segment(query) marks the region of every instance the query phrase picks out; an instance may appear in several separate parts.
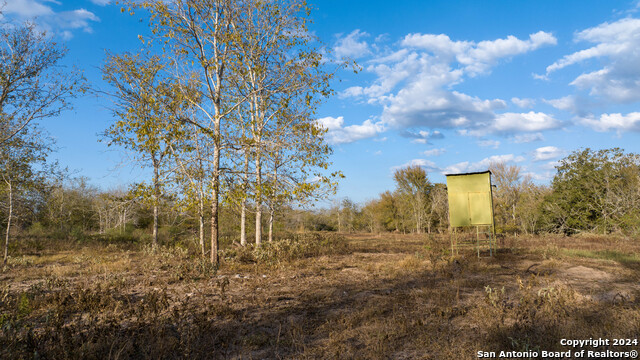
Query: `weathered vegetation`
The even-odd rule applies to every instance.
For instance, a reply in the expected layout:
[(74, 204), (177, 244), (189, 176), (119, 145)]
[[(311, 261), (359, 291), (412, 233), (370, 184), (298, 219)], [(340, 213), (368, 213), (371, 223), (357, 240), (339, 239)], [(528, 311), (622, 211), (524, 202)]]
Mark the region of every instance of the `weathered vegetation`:
[[(161, 246), (155, 251), (149, 246), (116, 239), (75, 243), (26, 238), (21, 243), (26, 255), (10, 259), (2, 275), (0, 306), (0, 353), (3, 358), (45, 357), (60, 358), (409, 358), (474, 359), (477, 351), (567, 351), (558, 341), (562, 338), (634, 338), (640, 330), (638, 242), (628, 238), (597, 235), (576, 237), (557, 236), (505, 238), (502, 249), (494, 259), (477, 259), (472, 253), (453, 258), (448, 253), (448, 237), (433, 235), (353, 235), (345, 238), (328, 233), (308, 234), (255, 247), (231, 247), (221, 253), (221, 269), (216, 272), (199, 254), (197, 244), (189, 249), (179, 246)], [(609, 345), (597, 350), (618, 349)]]

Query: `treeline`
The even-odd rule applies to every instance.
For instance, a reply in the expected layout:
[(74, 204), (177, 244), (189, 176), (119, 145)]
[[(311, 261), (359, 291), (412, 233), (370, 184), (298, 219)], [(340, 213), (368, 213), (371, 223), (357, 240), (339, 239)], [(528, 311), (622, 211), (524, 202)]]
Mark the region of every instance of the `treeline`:
[[(595, 151), (588, 148), (576, 151), (560, 161), (556, 167), (557, 171), (550, 185), (536, 185), (529, 175), (525, 175), (519, 166), (502, 163), (491, 164), (495, 221), (497, 233), (508, 233), (535, 234), (543, 232), (563, 233), (568, 235), (584, 232), (607, 234), (615, 232), (636, 235), (640, 233), (640, 156), (617, 148)], [(377, 198), (359, 205), (346, 198), (336, 203), (332, 208), (315, 212), (313, 216), (307, 216), (306, 225), (309, 229), (351, 232), (361, 232), (442, 233), (448, 231), (448, 209), (446, 185), (429, 181), (426, 171), (417, 165), (394, 171), (395, 191), (385, 191)]]
[[(145, 244), (153, 244), (154, 215), (153, 204), (141, 197), (135, 196), (135, 188), (120, 188), (108, 190), (102, 190), (90, 183), (89, 179), (82, 177), (77, 178), (65, 177), (42, 182), (39, 187), (24, 189), (17, 194), (13, 203), (14, 207), (12, 233), (21, 235), (21, 237), (65, 239), (82, 242), (91, 240)], [(174, 196), (163, 196), (159, 202), (159, 220), (158, 241), (165, 245), (179, 243), (199, 252), (199, 211)], [(285, 206), (275, 217), (273, 234), (279, 238), (288, 237), (294, 232), (310, 229), (308, 218), (310, 212)], [(239, 243), (241, 230), (239, 224), (240, 208), (231, 204), (222, 204), (220, 211), (221, 243), (226, 246), (234, 242)], [(254, 217), (247, 217), (247, 235), (254, 236)], [(5, 205), (0, 210), (0, 215), (6, 218), (8, 214)], [(249, 211), (255, 214), (255, 209), (248, 207)], [(205, 228), (205, 235), (209, 235), (209, 230)], [(205, 209), (205, 216), (211, 215)]]

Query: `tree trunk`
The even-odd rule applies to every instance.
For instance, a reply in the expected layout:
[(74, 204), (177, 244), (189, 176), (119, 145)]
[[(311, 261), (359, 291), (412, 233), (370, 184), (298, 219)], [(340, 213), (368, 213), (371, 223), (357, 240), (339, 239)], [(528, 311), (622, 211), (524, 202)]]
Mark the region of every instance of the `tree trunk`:
[(13, 194), (12, 187), (10, 182), (7, 182), (8, 186), (9, 194), (9, 208), (7, 224), (5, 241), (4, 254), (3, 265), (6, 265), (7, 260), (8, 256), (8, 248), (10, 232), (11, 223), (13, 206)]
[[(213, 164), (214, 170), (212, 185), (212, 202), (211, 207), (212, 211), (211, 218), (211, 263), (217, 267), (219, 263), (218, 251), (219, 239), (219, 232), (218, 234), (219, 226), (218, 222), (219, 214), (219, 163), (220, 151), (219, 144), (215, 144)], [(217, 128), (215, 133), (219, 135), (219, 121), (216, 125)]]
[(199, 205), (199, 238), (202, 256), (204, 257), (206, 252), (205, 250), (204, 231), (204, 203), (203, 198), (204, 194), (201, 194)]
[(240, 225), (241, 229), (240, 228), (241, 234), (240, 243), (242, 246), (246, 246), (247, 242), (246, 237), (246, 199), (243, 199), (241, 203), (241, 221)]
[(160, 193), (159, 184), (159, 174), (158, 163), (154, 157), (153, 161), (154, 169), (153, 182), (154, 182), (153, 205), (153, 247), (155, 248), (158, 243), (158, 213), (159, 191)]
[(218, 254), (218, 197), (218, 190), (217, 177), (218, 176), (214, 177), (214, 181), (212, 193), (212, 203), (211, 207), (212, 211), (211, 220), (211, 263), (217, 267), (219, 261)]
[(158, 204), (154, 203), (153, 209), (154, 215), (153, 214), (154, 219), (153, 228), (153, 247), (156, 247), (158, 243), (158, 219), (159, 213)]
[(245, 151), (244, 167), (243, 182), (243, 191), (241, 205), (241, 224), (240, 222), (241, 230), (241, 237), (240, 242), (242, 246), (246, 246), (247, 242), (246, 237), (246, 204), (247, 196), (246, 191), (247, 193), (248, 176), (249, 176), (248, 172), (249, 160), (249, 150), (246, 146)]
[(255, 160), (256, 168), (256, 197), (255, 201), (256, 209), (256, 215), (255, 234), (256, 246), (261, 246), (262, 229), (261, 225), (262, 217), (262, 206), (261, 171), (261, 163), (260, 150), (258, 146)]
[(273, 234), (274, 216), (274, 211), (272, 208), (270, 211), (269, 223), (268, 236), (268, 241), (271, 242), (273, 241)]
[(274, 217), (275, 209), (277, 205), (277, 196), (278, 174), (278, 152), (276, 152), (274, 162), (274, 179), (273, 190), (270, 209), (269, 225), (268, 236), (268, 241), (271, 242), (273, 241), (273, 235)]

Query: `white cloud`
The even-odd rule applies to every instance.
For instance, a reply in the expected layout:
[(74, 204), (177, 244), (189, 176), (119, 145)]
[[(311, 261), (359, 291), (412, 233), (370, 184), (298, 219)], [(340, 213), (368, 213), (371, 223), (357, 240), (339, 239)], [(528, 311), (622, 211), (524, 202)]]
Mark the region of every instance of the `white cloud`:
[(341, 116), (336, 118), (332, 117), (326, 117), (317, 120), (317, 123), (322, 127), (328, 130), (325, 136), (327, 142), (334, 145), (348, 143), (367, 138), (373, 137), (385, 130), (383, 125), (379, 123), (375, 123), (370, 120), (366, 120), (360, 125), (354, 125), (344, 126), (344, 118)]
[(633, 112), (625, 115), (620, 113), (604, 114), (600, 115), (600, 118), (596, 118), (592, 116), (581, 118), (579, 122), (592, 128), (597, 131), (602, 132), (614, 130), (619, 131), (631, 131), (640, 132), (640, 112)]
[(516, 135), (511, 138), (511, 141), (515, 143), (528, 143), (538, 141), (543, 141), (544, 137), (541, 133), (537, 132), (539, 133), (528, 133)]
[(6, 14), (15, 17), (21, 21), (28, 19), (33, 20), (41, 30), (51, 33), (57, 34), (66, 40), (70, 39), (73, 35), (72, 30), (81, 29), (86, 32), (92, 33), (91, 22), (101, 21), (94, 13), (82, 8), (69, 11), (56, 12), (49, 6), (42, 3), (47, 2), (60, 5), (60, 2), (49, 0), (10, 0), (2, 10)]
[(566, 152), (558, 147), (552, 146), (546, 146), (535, 149), (532, 153), (532, 157), (533, 161), (543, 161), (553, 159), (561, 156)]
[(43, 4), (35, 0), (12, 0), (5, 2), (2, 11), (6, 14), (14, 14), (24, 18), (32, 18), (38, 16), (52, 15), (54, 12), (50, 7)]
[(516, 156), (512, 154), (506, 154), (504, 155), (496, 155), (489, 157), (483, 159), (477, 162), (471, 163), (467, 161), (458, 163), (448, 166), (442, 170), (442, 174), (453, 174), (469, 172), (475, 172), (480, 171), (487, 170), (492, 163), (498, 163), (502, 162), (509, 163), (516, 163), (521, 162), (525, 160), (525, 158), (521, 156)]
[(532, 172), (528, 172), (522, 173), (523, 177), (529, 177), (534, 180), (539, 181), (548, 181), (553, 178), (555, 172), (551, 171), (547, 171), (542, 174)]
[[(408, 34), (400, 43), (399, 49), (376, 55), (372, 60), (368, 61), (365, 70), (376, 75), (376, 79), (368, 86), (356, 86), (348, 88), (340, 93), (341, 97), (364, 98), (368, 104), (378, 104), (383, 106), (381, 118), (383, 124), (396, 128), (466, 129), (473, 133), (486, 133), (490, 132), (507, 133), (514, 131), (536, 131), (557, 126), (557, 121), (539, 112), (534, 116), (548, 122), (538, 127), (521, 125), (512, 127), (501, 121), (510, 114), (495, 115), (495, 111), (506, 108), (508, 103), (501, 99), (484, 99), (453, 90), (452, 87), (471, 77), (487, 72), (502, 59), (534, 50), (544, 45), (556, 44), (556, 39), (549, 33), (539, 32), (530, 35), (528, 39), (522, 40), (512, 36), (501, 39), (477, 42), (469, 41), (453, 41), (447, 35), (421, 34)], [(532, 104), (533, 100), (523, 99), (522, 101)], [(533, 115), (520, 114), (523, 119)], [(539, 119), (524, 119), (528, 123)]]
[(532, 108), (535, 104), (535, 100), (527, 98), (525, 98), (521, 99), (517, 97), (513, 97), (510, 101), (520, 108)]
[(497, 115), (492, 128), (497, 132), (504, 132), (508, 133), (521, 132), (535, 132), (539, 131), (559, 128), (562, 124), (550, 115), (540, 112), (534, 112), (532, 111), (527, 113), (505, 113)]
[(540, 166), (541, 169), (548, 170), (556, 170), (556, 167), (560, 165), (560, 161), (556, 160), (552, 161), (547, 162)]
[(458, 130), (459, 135), (484, 136), (488, 134), (500, 134), (504, 135), (511, 134), (515, 134), (523, 132), (537, 132), (545, 130), (556, 129), (562, 126), (562, 122), (556, 120), (553, 116), (540, 112), (531, 112), (525, 113), (504, 113), (495, 115), (495, 117), (485, 122), (477, 122), (474, 126), (467, 129)]
[(438, 139), (443, 139), (444, 135), (439, 131), (432, 131), (432, 132), (421, 130), (416, 132), (412, 131), (405, 130), (400, 133), (401, 136), (407, 138), (412, 138), (411, 143), (428, 144), (429, 140)]
[(576, 101), (576, 97), (572, 95), (569, 95), (564, 97), (556, 99), (551, 99), (549, 100), (545, 99), (544, 102), (549, 104), (557, 109), (566, 111), (577, 112), (578, 108)]
[(105, 6), (111, 3), (111, 0), (89, 0), (93, 3), (100, 6)]
[(329, 131), (342, 129), (341, 128), (344, 122), (344, 118), (342, 117), (336, 117), (338, 118), (330, 117), (325, 117), (317, 120), (317, 123), (321, 126)]
[(435, 149), (427, 150), (423, 152), (424, 155), (428, 157), (435, 156), (439, 156), (445, 153), (447, 149), (443, 148), (437, 148)]
[(593, 43), (592, 47), (567, 55), (547, 67), (547, 75), (571, 65), (591, 59), (600, 58), (605, 65), (597, 70), (580, 75), (569, 84), (581, 89), (589, 89), (591, 95), (598, 96), (617, 103), (626, 103), (640, 101), (640, 54), (637, 50), (640, 46), (640, 19), (626, 18), (612, 23), (606, 22), (595, 27), (584, 30), (576, 34), (574, 40), (578, 42), (582, 41)]
[(488, 139), (490, 140), (481, 140), (477, 142), (478, 145), (482, 147), (491, 147), (495, 149), (496, 149), (500, 146), (501, 142), (496, 140), (492, 140)]
[(423, 159), (414, 159), (401, 165), (397, 166), (391, 167), (391, 171), (394, 172), (399, 169), (405, 168), (411, 166), (419, 166), (424, 168), (428, 170), (429, 171), (439, 171), (440, 169), (434, 162), (429, 160)]
[(361, 41), (361, 38), (367, 37), (370, 35), (365, 32), (363, 32), (358, 29), (356, 29), (349, 34), (343, 37), (339, 36), (337, 41), (333, 48), (335, 56), (340, 59), (345, 57), (354, 58), (358, 58), (369, 54), (369, 44), (365, 41)]
[(59, 27), (66, 29), (81, 29), (86, 32), (91, 33), (92, 29), (89, 22), (92, 21), (101, 21), (96, 15), (89, 11), (85, 9), (77, 9), (77, 10), (62, 12), (58, 13), (55, 20)]
[(474, 76), (487, 71), (501, 59), (528, 52), (536, 49), (544, 45), (554, 45), (558, 42), (552, 34), (541, 31), (530, 35), (528, 40), (522, 40), (510, 35), (506, 38), (487, 41), (482, 41), (478, 43), (467, 41), (453, 41), (446, 35), (442, 34), (438, 35), (430, 34), (410, 34), (406, 36), (402, 42), (402, 45), (426, 50), (437, 56), (447, 59), (455, 58), (458, 63), (464, 66), (465, 71)]

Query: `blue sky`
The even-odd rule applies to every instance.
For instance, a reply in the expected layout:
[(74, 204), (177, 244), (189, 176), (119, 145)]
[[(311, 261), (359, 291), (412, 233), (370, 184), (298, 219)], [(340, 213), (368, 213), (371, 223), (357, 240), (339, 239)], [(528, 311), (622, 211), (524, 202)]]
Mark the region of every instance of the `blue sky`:
[[(354, 58), (363, 69), (357, 74), (347, 70), (337, 74), (336, 95), (325, 102), (318, 112), (318, 121), (328, 129), (327, 140), (334, 145), (333, 166), (344, 173), (337, 196), (364, 202), (393, 187), (392, 170), (411, 163), (424, 166), (433, 182), (444, 182), (444, 173), (485, 170), (490, 161), (505, 161), (518, 165), (538, 183), (548, 183), (553, 176), (556, 162), (571, 152), (584, 147), (601, 148), (620, 147), (630, 152), (640, 152), (637, 140), (640, 129), (640, 15), (638, 2), (612, 1), (350, 1), (323, 0), (314, 2), (312, 30), (332, 52), (329, 56)], [(83, 68), (89, 81), (104, 87), (99, 71), (106, 52), (134, 51), (141, 46), (136, 35), (146, 33), (145, 25), (106, 0), (8, 0), (3, 13), (16, 20), (38, 16), (37, 23), (65, 43), (70, 50), (65, 62)], [(105, 188), (144, 179), (146, 172), (121, 160), (122, 153), (97, 142), (97, 136), (112, 120), (108, 100), (89, 96), (75, 100), (75, 109), (43, 124), (58, 141), (60, 162)]]

